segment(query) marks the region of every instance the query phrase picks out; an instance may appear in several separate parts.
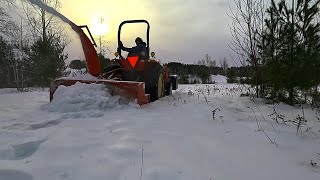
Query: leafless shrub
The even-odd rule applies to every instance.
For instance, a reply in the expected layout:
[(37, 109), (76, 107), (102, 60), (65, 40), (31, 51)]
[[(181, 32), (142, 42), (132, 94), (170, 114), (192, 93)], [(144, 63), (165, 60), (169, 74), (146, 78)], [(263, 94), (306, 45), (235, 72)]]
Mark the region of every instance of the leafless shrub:
[(272, 114), (269, 115), (271, 118), (272, 119), (276, 121), (276, 123), (279, 123), (279, 119), (281, 119), (284, 124), (285, 122), (284, 118), (285, 116), (277, 112), (276, 107), (274, 104), (272, 107), (273, 111)]
[(219, 118), (220, 118), (222, 122), (224, 122), (223, 117), (224, 116), (219, 116)]
[(310, 163), (313, 167), (317, 166), (317, 163), (311, 160), (310, 159)]
[[(286, 120), (285, 122), (287, 122), (291, 123), (296, 126), (296, 134), (298, 135), (300, 130), (301, 134), (302, 133), (301, 129), (303, 126), (307, 126), (307, 120), (305, 118), (304, 109), (302, 104), (301, 108), (302, 106), (302, 116), (299, 114), (293, 119)], [(309, 132), (310, 129), (307, 128)]]
[(207, 97), (205, 96), (204, 98), (206, 103), (208, 104), (209, 102)]
[(220, 109), (219, 108), (215, 108), (212, 112), (213, 121), (215, 118), (216, 111), (220, 111)]
[(194, 93), (190, 90), (189, 89), (188, 96), (194, 96)]
[(141, 180), (143, 175), (143, 171), (144, 157), (144, 148), (142, 144), (141, 154), (142, 153), (141, 159), (141, 163), (140, 176), (140, 180)]
[(254, 110), (252, 109), (254, 108), (248, 107), (247, 108), (251, 109), (254, 114), (258, 129), (258, 131), (262, 131), (269, 140), (271, 143), (276, 145), (277, 148), (278, 146), (278, 145), (275, 140), (275, 138), (273, 141), (270, 137), (265, 131), (262, 127), (259, 121), (258, 120), (258, 119)]

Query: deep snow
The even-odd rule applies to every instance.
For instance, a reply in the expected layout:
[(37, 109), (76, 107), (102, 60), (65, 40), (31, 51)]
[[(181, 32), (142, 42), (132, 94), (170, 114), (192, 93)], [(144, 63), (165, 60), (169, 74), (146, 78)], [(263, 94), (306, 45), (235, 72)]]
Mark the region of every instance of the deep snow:
[[(273, 112), (272, 108), (267, 106), (260, 99), (253, 101), (246, 97), (239, 96), (247, 90), (242, 85), (224, 84), (221, 77), (218, 85), (180, 85), (173, 95), (140, 107), (131, 103), (122, 104), (118, 97), (110, 96), (107, 89), (100, 85), (87, 85), (79, 83), (72, 87), (59, 87), (52, 103), (48, 103), (49, 95), (48, 91), (36, 91), (21, 93), (7, 91), (0, 93), (0, 179), (21, 180), (51, 180), (62, 179), (85, 180), (117, 179), (122, 180), (140, 179), (141, 171), (143, 180), (179, 180), (197, 179), (226, 180), (242, 179), (246, 180), (264, 180), (277, 179), (281, 180), (320, 179), (320, 166), (311, 167), (311, 161), (320, 163), (320, 154), (319, 128), (315, 112), (306, 108), (305, 113), (311, 130), (306, 131), (306, 126), (297, 136), (295, 126), (291, 124), (276, 123), (269, 115)], [(301, 113), (301, 109), (294, 108), (280, 103), (275, 109), (287, 119), (292, 119)], [(274, 143), (270, 141), (263, 131), (269, 136)], [(216, 109), (214, 118), (212, 113)]]

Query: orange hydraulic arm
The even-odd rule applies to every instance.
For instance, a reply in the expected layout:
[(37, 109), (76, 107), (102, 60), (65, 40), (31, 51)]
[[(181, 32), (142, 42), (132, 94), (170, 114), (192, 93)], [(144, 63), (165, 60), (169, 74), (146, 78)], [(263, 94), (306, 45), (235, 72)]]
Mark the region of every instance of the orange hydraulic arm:
[[(70, 23), (70, 24), (73, 30), (78, 33), (78, 34), (80, 38), (86, 61), (88, 70), (90, 74), (96, 77), (98, 77), (100, 74), (101, 69), (100, 68), (100, 64), (97, 53), (94, 47), (96, 44), (87, 26), (78, 26), (71, 22)], [(83, 31), (82, 28), (86, 28), (89, 34), (92, 41), (92, 43), (87, 36)]]

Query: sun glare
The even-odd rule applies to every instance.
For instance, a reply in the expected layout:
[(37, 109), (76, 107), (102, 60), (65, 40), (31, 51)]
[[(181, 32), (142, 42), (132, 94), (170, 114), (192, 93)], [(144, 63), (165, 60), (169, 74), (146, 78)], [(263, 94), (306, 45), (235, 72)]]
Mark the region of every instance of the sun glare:
[(98, 35), (103, 35), (107, 33), (109, 29), (108, 28), (107, 22), (106, 22), (104, 18), (94, 18), (92, 22), (91, 28), (90, 28), (93, 34)]

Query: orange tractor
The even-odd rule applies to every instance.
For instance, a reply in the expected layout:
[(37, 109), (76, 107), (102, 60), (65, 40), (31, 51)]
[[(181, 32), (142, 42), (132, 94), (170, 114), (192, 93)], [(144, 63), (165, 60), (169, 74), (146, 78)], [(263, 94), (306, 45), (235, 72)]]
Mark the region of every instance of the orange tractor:
[[(100, 62), (96, 51), (94, 47), (96, 44), (87, 26), (78, 26), (71, 22), (70, 24), (73, 30), (79, 34), (87, 65), (88, 72), (93, 76), (98, 78), (94, 80), (87, 80), (64, 77), (64, 78), (57, 79), (51, 83), (50, 90), (50, 101), (53, 99), (55, 90), (61, 85), (68, 86), (74, 85), (77, 82), (103, 84), (110, 88), (114, 94), (126, 95), (136, 99), (138, 104), (141, 105), (154, 101), (166, 95), (171, 95), (173, 90), (177, 89), (177, 80), (176, 76), (170, 76), (166, 66), (161, 66), (159, 62), (149, 56), (150, 52), (149, 38), (150, 26), (146, 20), (129, 20), (121, 23), (118, 30), (118, 45), (117, 52), (114, 54), (117, 56), (105, 70), (101, 72)], [(137, 54), (129, 53), (127, 58), (122, 57), (120, 45), (121, 44), (121, 30), (123, 25), (129, 23), (147, 23), (147, 30), (146, 55), (142, 56)], [(86, 28), (92, 41), (87, 37), (81, 28)], [(151, 55), (153, 58), (154, 54), (152, 51)]]

